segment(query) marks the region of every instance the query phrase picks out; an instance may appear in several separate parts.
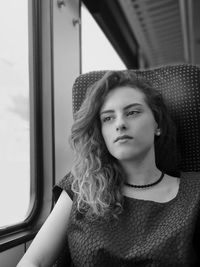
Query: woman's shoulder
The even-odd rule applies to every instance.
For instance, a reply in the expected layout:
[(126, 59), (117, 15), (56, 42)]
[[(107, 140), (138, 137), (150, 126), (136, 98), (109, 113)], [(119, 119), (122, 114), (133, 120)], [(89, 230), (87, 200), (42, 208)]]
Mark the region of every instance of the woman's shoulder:
[(58, 183), (58, 185), (65, 187), (71, 187), (71, 185), (73, 181), (73, 176), (71, 172), (68, 172)]
[(166, 188), (168, 188), (168, 191), (177, 196), (179, 197), (175, 199), (186, 199), (191, 200), (191, 199), (195, 200), (196, 199), (199, 203), (200, 199), (200, 172), (181, 172), (179, 177), (169, 176), (171, 175), (166, 175)]
[(71, 188), (73, 180), (73, 176), (71, 172), (68, 172), (53, 188), (53, 192), (55, 201), (57, 201), (57, 200), (60, 195), (61, 194), (62, 190), (66, 191), (68, 195), (69, 195), (72, 200), (73, 200), (74, 193), (73, 192)]

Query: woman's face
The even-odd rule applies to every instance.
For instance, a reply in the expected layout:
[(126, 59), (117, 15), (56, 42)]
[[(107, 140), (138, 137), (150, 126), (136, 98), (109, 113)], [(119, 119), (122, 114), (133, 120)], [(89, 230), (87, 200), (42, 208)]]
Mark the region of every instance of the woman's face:
[(157, 128), (157, 124), (154, 118), (153, 114), (151, 110), (145, 101), (145, 96), (139, 89), (126, 86), (118, 87), (114, 89), (109, 92), (100, 111), (101, 129), (104, 140), (108, 150), (110, 154), (120, 161), (127, 160), (135, 160), (139, 159), (149, 153), (154, 153), (154, 140), (155, 132)]

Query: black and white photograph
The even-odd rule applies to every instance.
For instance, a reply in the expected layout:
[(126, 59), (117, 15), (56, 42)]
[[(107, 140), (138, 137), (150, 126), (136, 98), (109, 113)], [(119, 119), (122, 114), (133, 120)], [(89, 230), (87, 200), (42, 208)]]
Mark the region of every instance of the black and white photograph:
[(0, 267), (200, 267), (200, 15), (200, 0), (12, 0), (0, 2), (0, 180)]

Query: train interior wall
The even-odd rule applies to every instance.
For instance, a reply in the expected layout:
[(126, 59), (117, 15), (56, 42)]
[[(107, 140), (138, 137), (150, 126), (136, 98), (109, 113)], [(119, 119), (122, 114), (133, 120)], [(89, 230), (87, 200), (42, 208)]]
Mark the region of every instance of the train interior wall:
[[(55, 161), (55, 181), (57, 181), (63, 177), (70, 169), (72, 161), (72, 152), (68, 143), (68, 135), (69, 137), (72, 121), (72, 96), (71, 91), (74, 80), (80, 73), (80, 25), (79, 21), (80, 15), (80, 4), (79, 0), (64, 1), (64, 5), (58, 6), (58, 2), (49, 0), (50, 1), (42, 1), (42, 11), (47, 10), (51, 7), (53, 7), (52, 12), (48, 11), (48, 15), (44, 19), (42, 27), (47, 27), (49, 29), (51, 22), (52, 36), (52, 63), (53, 61), (52, 75), (54, 95), (54, 145), (55, 145), (54, 149), (55, 153), (54, 157)], [(31, 241), (27, 242), (13, 247), (0, 253), (0, 266), (5, 267), (15, 267), (31, 243)], [(43, 67), (45, 69), (45, 61)]]

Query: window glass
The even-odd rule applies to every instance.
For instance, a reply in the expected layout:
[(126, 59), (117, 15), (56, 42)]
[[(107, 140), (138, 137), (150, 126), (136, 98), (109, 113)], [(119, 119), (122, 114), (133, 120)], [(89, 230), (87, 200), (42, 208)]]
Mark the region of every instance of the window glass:
[(109, 41), (93, 18), (84, 5), (82, 3), (81, 12), (81, 17), (82, 25), (81, 23), (82, 31), (81, 29), (82, 37), (81, 35), (82, 41), (82, 73), (97, 70), (117, 70), (126, 69), (125, 65), (120, 58)]
[(0, 149), (0, 228), (2, 228), (21, 222), (26, 218), (26, 214), (29, 206), (30, 196), (30, 153), (29, 108), (29, 84), (28, 61), (28, 0), (21, 0), (19, 1), (1, 1), (0, 6), (0, 34), (1, 38), (0, 45)]

